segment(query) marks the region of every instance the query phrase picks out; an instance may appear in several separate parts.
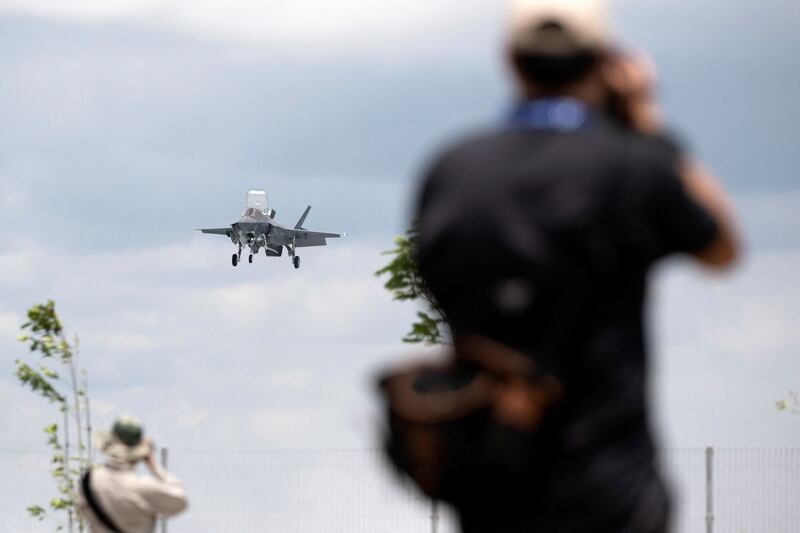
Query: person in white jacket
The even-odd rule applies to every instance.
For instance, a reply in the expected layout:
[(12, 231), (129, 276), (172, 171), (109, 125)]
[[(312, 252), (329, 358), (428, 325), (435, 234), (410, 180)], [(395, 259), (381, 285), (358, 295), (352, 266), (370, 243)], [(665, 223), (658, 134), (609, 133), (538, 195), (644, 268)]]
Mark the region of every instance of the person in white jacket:
[[(160, 466), (155, 459), (152, 441), (143, 437), (143, 426), (137, 418), (124, 416), (116, 420), (110, 432), (99, 432), (96, 438), (97, 446), (108, 457), (104, 464), (94, 466), (83, 475), (77, 491), (76, 505), (79, 513), (88, 524), (91, 533), (153, 533), (158, 516), (174, 516), (185, 510), (188, 502), (183, 483)], [(140, 474), (134, 470), (139, 461), (143, 461), (152, 475)]]

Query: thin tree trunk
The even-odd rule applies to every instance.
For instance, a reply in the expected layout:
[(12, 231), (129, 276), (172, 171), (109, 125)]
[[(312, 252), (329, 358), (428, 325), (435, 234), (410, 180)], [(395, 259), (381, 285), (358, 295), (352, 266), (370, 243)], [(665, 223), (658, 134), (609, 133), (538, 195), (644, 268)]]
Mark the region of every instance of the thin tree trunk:
[[(78, 461), (73, 461), (73, 458), (67, 456), (67, 465), (77, 464), (77, 471), (82, 472), (85, 467), (85, 462), (84, 457), (86, 453), (83, 443), (83, 429), (81, 413), (82, 408), (81, 404), (80, 385), (78, 375), (78, 364), (77, 360), (79, 347), (79, 341), (76, 335), (74, 339), (73, 350), (69, 352), (69, 356), (66, 362), (69, 369), (70, 377), (70, 383), (72, 391), (74, 404), (74, 412), (78, 450), (76, 456)], [(73, 504), (75, 499), (74, 495), (75, 488), (72, 483), (71, 471), (69, 475), (70, 498)], [(83, 522), (80, 517), (76, 517), (79, 532), (83, 532)], [(74, 512), (74, 505), (71, 505), (69, 510), (70, 514), (70, 531), (72, 531), (72, 515)]]
[[(64, 423), (64, 453), (62, 465), (64, 480), (63, 478), (63, 483), (70, 487), (70, 492), (72, 489), (72, 479), (70, 471), (70, 460), (69, 462), (70, 452), (69, 424), (68, 399), (65, 399), (62, 404)], [(68, 531), (71, 533), (74, 531), (73, 520), (73, 508), (70, 504), (68, 508)], [(64, 495), (62, 492), (62, 496), (70, 496), (70, 494)]]
[[(83, 380), (82, 388), (84, 396), (84, 406), (86, 417), (86, 426), (87, 446), (86, 457), (85, 461), (82, 460), (80, 470), (82, 471), (92, 467), (93, 462), (92, 433), (90, 407), (90, 403), (88, 391), (88, 379), (86, 371), (82, 370), (81, 372)], [(78, 515), (78, 522), (79, 532), (83, 533), (85, 524), (82, 517)]]
[(66, 360), (70, 374), (70, 383), (72, 390), (75, 407), (74, 412), (76, 423), (76, 430), (78, 445), (78, 455), (82, 456), (84, 450), (82, 433), (83, 429), (81, 418), (81, 410), (79, 388), (76, 369), (77, 347), (77, 338), (75, 344), (75, 350), (69, 354), (67, 361)]
[(90, 405), (90, 401), (88, 389), (88, 378), (86, 370), (82, 370), (84, 399), (84, 406), (86, 417), (86, 424), (87, 446), (88, 450), (87, 455), (87, 467), (91, 467), (94, 461), (93, 452), (91, 416)]
[[(69, 370), (70, 384), (73, 396), (74, 408), (74, 414), (76, 426), (75, 430), (78, 450), (77, 453), (79, 467), (84, 452), (82, 432), (83, 430), (81, 419), (81, 408), (76, 371), (75, 352), (68, 352), (68, 356), (65, 362)], [(72, 466), (74, 463), (73, 459), (68, 453), (66, 456), (66, 479), (69, 489), (68, 495), (72, 504), (69, 507), (69, 529), (70, 533), (74, 532), (74, 489), (72, 481)], [(62, 335), (62, 340), (66, 342), (65, 340)]]

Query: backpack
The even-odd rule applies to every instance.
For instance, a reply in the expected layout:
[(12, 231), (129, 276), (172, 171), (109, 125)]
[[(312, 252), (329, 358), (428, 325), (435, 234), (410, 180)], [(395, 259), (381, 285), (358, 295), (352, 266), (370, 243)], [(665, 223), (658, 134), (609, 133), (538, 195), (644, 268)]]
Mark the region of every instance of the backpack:
[(386, 428), (384, 436), (384, 450), (393, 467), (430, 498), (462, 505), (495, 497), (504, 497), (515, 492), (514, 488), (529, 483), (542, 459), (547, 443), (540, 434), (563, 395), (563, 386), (556, 377), (540, 368), (532, 357), (484, 337), (470, 336), (458, 338), (441, 361), (428, 361), (390, 370), (378, 378), (378, 390), (385, 404)]

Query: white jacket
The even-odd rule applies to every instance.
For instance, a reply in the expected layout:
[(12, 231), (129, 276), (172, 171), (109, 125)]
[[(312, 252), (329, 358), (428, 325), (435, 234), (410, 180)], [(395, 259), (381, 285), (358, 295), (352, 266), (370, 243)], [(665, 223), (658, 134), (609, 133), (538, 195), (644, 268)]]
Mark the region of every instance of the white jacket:
[[(173, 516), (183, 511), (189, 505), (182, 482), (159, 466), (153, 476), (139, 474), (132, 469), (136, 466), (126, 462), (111, 460), (106, 464), (93, 467), (90, 479), (90, 487), (95, 499), (103, 510), (123, 533), (152, 533), (155, 527), (157, 516)], [(110, 531), (101, 523), (92, 510), (79, 485), (76, 503), (79, 514), (89, 523), (89, 530), (93, 533), (106, 533)]]

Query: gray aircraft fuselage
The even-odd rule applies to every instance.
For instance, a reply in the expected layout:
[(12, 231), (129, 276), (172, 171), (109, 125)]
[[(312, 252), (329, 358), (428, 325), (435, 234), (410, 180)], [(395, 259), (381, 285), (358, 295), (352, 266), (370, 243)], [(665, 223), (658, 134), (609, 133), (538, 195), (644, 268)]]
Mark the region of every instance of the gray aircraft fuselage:
[(232, 262), (235, 267), (241, 259), (242, 248), (249, 247), (250, 251), (249, 263), (263, 248), (267, 256), (281, 256), (285, 247), (296, 269), (299, 267), (299, 258), (296, 254), (296, 247), (325, 246), (327, 238), (339, 238), (341, 234), (311, 231), (301, 227), (312, 206), (308, 206), (294, 228), (289, 228), (274, 221), (275, 211), (267, 207), (267, 198), (265, 190), (254, 189), (247, 192), (246, 210), (239, 220), (231, 224), (229, 228), (222, 228), (200, 229), (203, 233), (227, 235), (238, 248), (238, 252), (233, 255)]

